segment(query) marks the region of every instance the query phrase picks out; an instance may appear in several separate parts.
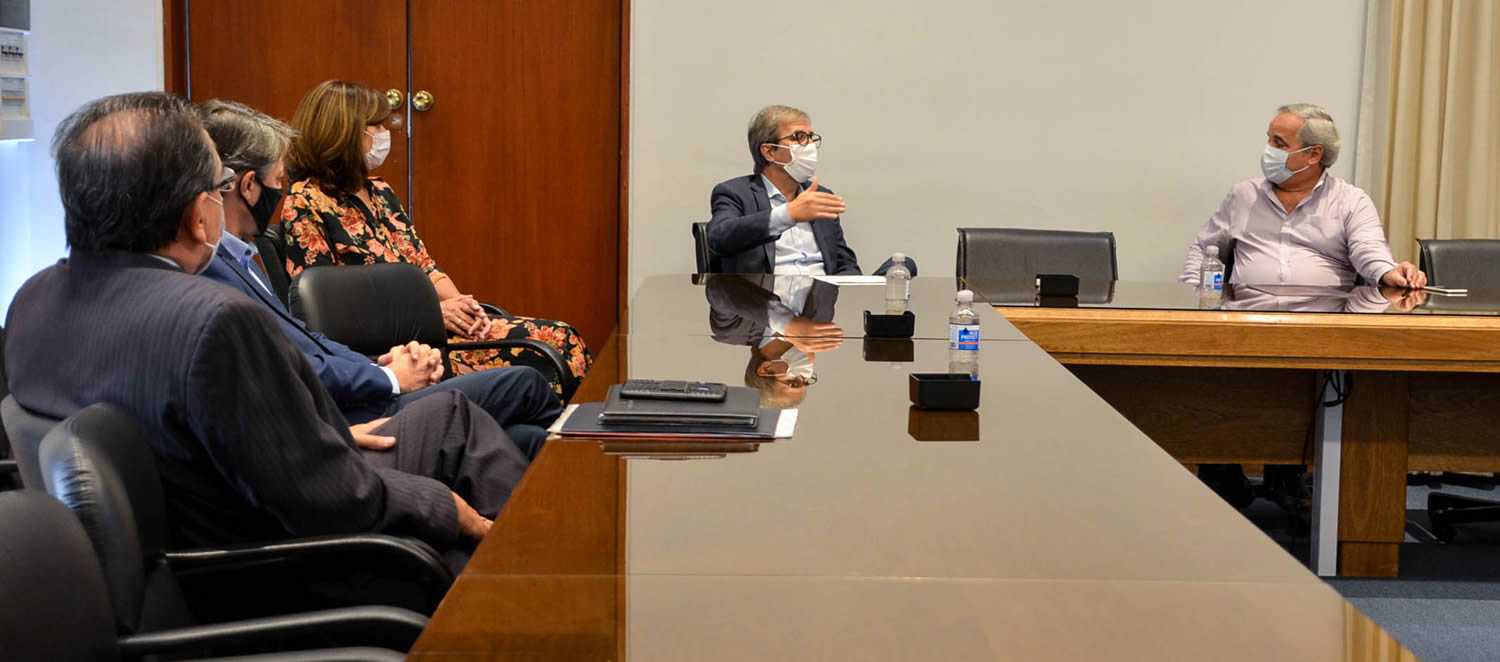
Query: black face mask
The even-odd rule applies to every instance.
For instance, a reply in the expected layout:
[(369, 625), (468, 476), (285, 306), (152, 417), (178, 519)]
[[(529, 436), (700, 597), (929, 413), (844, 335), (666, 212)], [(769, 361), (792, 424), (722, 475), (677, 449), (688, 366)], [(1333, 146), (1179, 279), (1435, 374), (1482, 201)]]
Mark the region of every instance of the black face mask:
[(257, 235), (264, 233), (269, 225), (278, 205), (284, 196), (284, 190), (282, 189), (268, 187), (263, 184), (261, 194), (257, 202), (249, 208), (257, 229)]

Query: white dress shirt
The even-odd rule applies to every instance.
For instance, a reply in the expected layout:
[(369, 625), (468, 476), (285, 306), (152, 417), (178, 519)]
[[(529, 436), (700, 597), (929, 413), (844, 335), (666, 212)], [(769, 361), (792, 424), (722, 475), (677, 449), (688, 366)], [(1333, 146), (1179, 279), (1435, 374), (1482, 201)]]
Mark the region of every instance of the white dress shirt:
[(769, 228), (771, 236), (781, 234), (777, 240), (773, 273), (780, 275), (825, 275), (823, 257), (816, 243), (815, 236), (809, 224), (794, 221), (786, 207), (788, 201), (768, 178), (762, 173), (762, 180), (772, 207)]
[(1326, 172), (1309, 195), (1289, 212), (1282, 205), (1271, 182), (1262, 177), (1234, 185), (1189, 249), (1180, 282), (1198, 285), (1205, 246), (1218, 246), (1222, 257), (1232, 240), (1236, 241), (1232, 282), (1249, 284), (1352, 285), (1359, 274), (1371, 284), (1378, 284), (1382, 276), (1396, 266), (1373, 203), (1364, 191)]
[(759, 343), (762, 347), (778, 337), (785, 335), (786, 329), (792, 319), (800, 315), (807, 303), (807, 298), (814, 282), (812, 278), (803, 277), (775, 276), (773, 280), (773, 290), (777, 297), (776, 301), (770, 302), (768, 306), (768, 317), (769, 325)]

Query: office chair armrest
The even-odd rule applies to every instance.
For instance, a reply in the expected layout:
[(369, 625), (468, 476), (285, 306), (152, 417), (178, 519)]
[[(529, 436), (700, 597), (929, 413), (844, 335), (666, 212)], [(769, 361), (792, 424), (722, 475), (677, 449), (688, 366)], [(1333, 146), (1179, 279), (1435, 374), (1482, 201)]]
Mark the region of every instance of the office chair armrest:
[(17, 460), (5, 459), (0, 461), (0, 476), (15, 474), (19, 474), (19, 466)]
[(495, 305), (481, 302), (479, 305), (488, 315), (504, 317), (511, 317), (511, 315), (505, 310)]
[(365, 606), (307, 612), (297, 614), (167, 630), (128, 636), (119, 640), (122, 658), (139, 658), (151, 655), (165, 655), (193, 649), (230, 647), (251, 652), (271, 650), (285, 646), (286, 638), (316, 635), (320, 640), (332, 637), (391, 642), (402, 650), (408, 650), (429, 622), (427, 618), (409, 610), (390, 607)]
[[(527, 352), (515, 357), (510, 357), (512, 364), (525, 365), (538, 369), (546, 376), (556, 375), (558, 381), (562, 386), (562, 400), (567, 403), (581, 381), (573, 376), (564, 357), (553, 346), (540, 341), (528, 339), (502, 339), (481, 341), (449, 343), (447, 352), (498, 349), (521, 348), (534, 353), (540, 359), (517, 361)], [(450, 360), (448, 373), (452, 374)]]
[(417, 540), (380, 534), (354, 534), (312, 537), (218, 548), (199, 548), (166, 552), (164, 556), (173, 572), (178, 575), (209, 574), (260, 566), (272, 566), (322, 556), (344, 558), (351, 554), (379, 555), (396, 559), (406, 571), (394, 570), (390, 574), (398, 577), (408, 574), (417, 580), (432, 587), (429, 596), (431, 605), (436, 606), (455, 579), (438, 553), (425, 543)]
[(183, 662), (403, 662), (407, 656), (402, 653), (386, 649), (363, 647), (349, 647), (345, 648), (293, 651), (226, 657), (207, 658), (198, 660), (188, 660)]

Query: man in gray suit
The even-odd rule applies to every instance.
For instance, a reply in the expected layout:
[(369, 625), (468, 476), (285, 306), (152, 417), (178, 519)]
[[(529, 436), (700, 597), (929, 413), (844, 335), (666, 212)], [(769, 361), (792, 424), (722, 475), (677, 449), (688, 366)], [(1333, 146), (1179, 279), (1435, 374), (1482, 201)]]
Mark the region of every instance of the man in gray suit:
[(455, 391), (437, 394), (406, 408), (374, 432), (398, 439), (391, 451), (363, 451), (312, 365), (264, 306), (227, 287), (198, 276), (209, 264), (224, 231), (223, 191), (234, 182), (187, 101), (161, 92), (113, 96), (85, 105), (61, 123), (53, 142), (71, 257), (32, 277), (15, 296), (7, 318), (4, 354), (15, 399), (32, 412), (60, 418), (98, 401), (125, 409), (145, 431), (161, 471), (174, 546), (214, 545), (336, 533), (379, 532), (416, 536), (445, 551), (450, 563), (461, 564), (462, 550), (483, 536), (526, 467), (526, 460), (489, 415)]
[(839, 218), (846, 208), (843, 199), (819, 185), (815, 172), (821, 136), (813, 132), (808, 114), (794, 108), (774, 105), (762, 109), (752, 118), (747, 134), (755, 172), (717, 184), (711, 194), (712, 217), (708, 227), (708, 248), (721, 257), (725, 272), (789, 275), (861, 274), (856, 256), (845, 242)]

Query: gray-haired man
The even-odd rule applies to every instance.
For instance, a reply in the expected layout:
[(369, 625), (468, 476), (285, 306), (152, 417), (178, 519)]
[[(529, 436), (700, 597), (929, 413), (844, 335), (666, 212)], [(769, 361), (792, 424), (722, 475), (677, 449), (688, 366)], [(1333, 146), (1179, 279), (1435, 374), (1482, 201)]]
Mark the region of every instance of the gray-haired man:
[(1331, 116), (1323, 108), (1309, 104), (1293, 104), (1279, 108), (1268, 129), (1261, 164), (1264, 176), (1234, 185), (1189, 249), (1180, 281), (1197, 285), (1205, 248), (1217, 245), (1220, 255), (1234, 260), (1232, 282), (1254, 284), (1349, 285), (1360, 275), (1368, 282), (1397, 287), (1420, 288), (1426, 285), (1426, 276), (1411, 262), (1395, 263), (1376, 209), (1366, 192), (1326, 172), (1338, 159), (1341, 141)]

